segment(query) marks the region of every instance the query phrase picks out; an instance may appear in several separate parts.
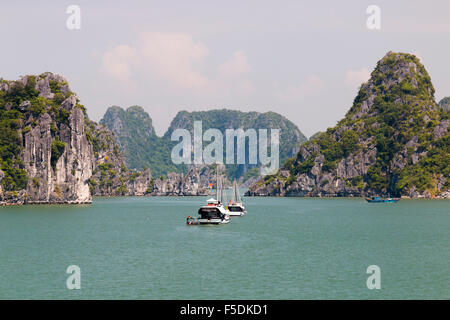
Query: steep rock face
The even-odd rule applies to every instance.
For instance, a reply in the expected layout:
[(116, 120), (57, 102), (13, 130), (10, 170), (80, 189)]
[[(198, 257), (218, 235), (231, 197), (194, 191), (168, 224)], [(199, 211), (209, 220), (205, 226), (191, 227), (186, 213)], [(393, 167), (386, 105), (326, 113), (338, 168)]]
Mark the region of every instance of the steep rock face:
[(150, 169), (145, 169), (134, 179), (130, 179), (128, 183), (128, 190), (131, 190), (130, 191), (129, 195), (140, 196), (146, 195), (152, 192), (153, 190), (153, 179), (151, 174)]
[[(78, 99), (70, 90), (65, 79), (60, 76), (49, 73), (45, 73), (39, 76), (26, 76), (17, 81), (4, 82), (2, 88), (2, 111), (4, 116), (8, 116), (8, 124), (2, 123), (4, 130), (12, 130), (11, 123), (15, 123), (15, 130), (10, 133), (16, 136), (18, 144), (16, 151), (2, 156), (2, 167), (9, 175), (2, 179), (4, 203), (88, 203), (92, 201), (87, 182), (92, 172), (93, 150), (85, 135), (83, 106), (78, 104)], [(2, 140), (2, 148), (11, 148), (14, 141), (8, 141)], [(18, 176), (18, 172), (23, 172), (23, 179)]]
[(129, 170), (125, 164), (123, 155), (115, 141), (114, 134), (107, 128), (92, 121), (87, 121), (86, 125), (89, 139), (92, 143), (94, 151), (93, 173), (88, 182), (93, 196), (140, 196), (148, 194), (151, 190), (152, 180), (152, 176), (149, 169), (144, 170), (141, 172), (134, 170)]
[[(216, 166), (200, 165), (191, 166), (186, 174), (180, 173), (169, 173), (167, 178), (164, 177), (154, 180), (153, 190), (150, 195), (165, 196), (202, 196), (212, 194), (211, 187), (215, 188), (217, 184), (216, 177)], [(225, 166), (223, 165), (218, 167), (222, 177), (222, 185), (226, 188), (231, 187), (231, 183), (223, 174)]]
[(434, 89), (428, 74), (422, 64), (413, 55), (389, 52), (378, 64), (367, 83), (363, 84), (351, 108), (344, 119), (334, 126), (302, 146), (296, 158), (286, 162), (283, 169), (276, 175), (268, 176), (252, 185), (246, 194), (250, 195), (303, 196), (355, 196), (382, 195), (420, 197), (448, 197), (450, 152), (449, 147), (449, 112), (439, 108), (434, 99)]
[(202, 182), (198, 168), (194, 167), (189, 170), (188, 174), (178, 173), (169, 173), (166, 178), (159, 179), (155, 180), (152, 195), (163, 196), (195, 196), (206, 195), (207, 191), (205, 187)]
[[(24, 148), (22, 156), (27, 174), (30, 179), (27, 190), (29, 198), (28, 203), (89, 203), (91, 199), (87, 182), (92, 173), (93, 152), (92, 147), (87, 141), (84, 130), (84, 116), (81, 108), (74, 108), (76, 101), (72, 95), (64, 106), (70, 111), (67, 125), (61, 122), (59, 130), (59, 141), (65, 144), (64, 149), (52, 168), (52, 147), (51, 118), (49, 114), (44, 114), (38, 121), (38, 125), (24, 135)], [(34, 183), (36, 178), (40, 183)]]

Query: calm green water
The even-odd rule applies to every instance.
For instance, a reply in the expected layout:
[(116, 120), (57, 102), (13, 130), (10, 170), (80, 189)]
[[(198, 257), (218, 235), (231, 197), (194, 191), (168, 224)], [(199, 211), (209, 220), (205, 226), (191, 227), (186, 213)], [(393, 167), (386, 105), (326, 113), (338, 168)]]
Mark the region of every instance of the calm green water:
[[(244, 218), (232, 218), (231, 224), (219, 226), (185, 226), (186, 215), (193, 215), (206, 198), (96, 198), (91, 206), (44, 206), (0, 207), (0, 298), (39, 299), (326, 299), (414, 299), (425, 298), (450, 299), (450, 201), (441, 200), (403, 200), (396, 204), (368, 204), (362, 199), (246, 198), (248, 213)], [(73, 263), (81, 268), (81, 290), (67, 290), (65, 269)], [(381, 269), (381, 290), (368, 290), (366, 268), (370, 265), (378, 265)]]

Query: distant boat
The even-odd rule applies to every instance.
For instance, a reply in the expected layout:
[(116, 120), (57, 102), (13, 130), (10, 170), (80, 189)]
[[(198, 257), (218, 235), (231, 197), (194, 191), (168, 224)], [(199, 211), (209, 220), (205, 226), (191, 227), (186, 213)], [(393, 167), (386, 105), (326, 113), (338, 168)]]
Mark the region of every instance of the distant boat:
[(401, 199), (399, 198), (382, 198), (378, 196), (374, 196), (370, 198), (366, 198), (366, 201), (370, 203), (394, 203), (399, 201)]
[(234, 179), (232, 196), (228, 206), (229, 214), (231, 216), (242, 216), (246, 214), (247, 212), (244, 207), (241, 199), (236, 180), (235, 181)]

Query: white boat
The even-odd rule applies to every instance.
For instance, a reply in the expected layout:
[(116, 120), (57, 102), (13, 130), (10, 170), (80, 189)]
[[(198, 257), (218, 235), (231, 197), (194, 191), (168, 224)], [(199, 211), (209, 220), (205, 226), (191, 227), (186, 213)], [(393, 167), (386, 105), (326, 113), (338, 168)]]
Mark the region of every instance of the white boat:
[(233, 186), (233, 190), (232, 197), (228, 206), (229, 214), (231, 216), (242, 216), (246, 214), (247, 212), (244, 207), (242, 202), (238, 188), (238, 186), (235, 179)]
[(219, 169), (217, 166), (216, 173), (216, 199), (212, 198), (208, 200), (206, 205), (201, 207), (198, 211), (199, 215), (197, 221), (198, 224), (225, 224), (229, 223), (230, 219), (229, 211), (223, 205), (222, 201), (224, 197), (223, 192), (222, 180), (218, 173)]
[(207, 200), (207, 204), (201, 207), (198, 211), (199, 216), (197, 220), (199, 224), (225, 224), (229, 223), (230, 219), (230, 215), (229, 215), (227, 210), (226, 210), (221, 202), (213, 198)]

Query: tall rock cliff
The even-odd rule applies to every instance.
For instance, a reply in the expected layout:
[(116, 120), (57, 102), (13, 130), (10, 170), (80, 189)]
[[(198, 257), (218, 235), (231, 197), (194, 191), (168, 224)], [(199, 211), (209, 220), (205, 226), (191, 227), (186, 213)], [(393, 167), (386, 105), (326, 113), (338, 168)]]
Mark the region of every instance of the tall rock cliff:
[(304, 196), (355, 196), (378, 195), (421, 197), (449, 197), (450, 157), (449, 114), (444, 108), (439, 108), (434, 99), (434, 89), (427, 71), (414, 55), (390, 52), (379, 61), (368, 82), (363, 84), (348, 113), (337, 125), (304, 144), (295, 158), (288, 160), (276, 175), (267, 176), (249, 187), (248, 195)]
[(94, 153), (91, 145), (88, 141), (85, 132), (84, 107), (79, 104), (76, 96), (70, 89), (66, 81), (63, 77), (49, 73), (45, 73), (38, 76), (26, 76), (16, 81), (2, 81), (0, 85), (1, 144), (1, 179), (0, 202), (29, 203), (88, 203), (92, 201), (87, 182), (92, 173)]

